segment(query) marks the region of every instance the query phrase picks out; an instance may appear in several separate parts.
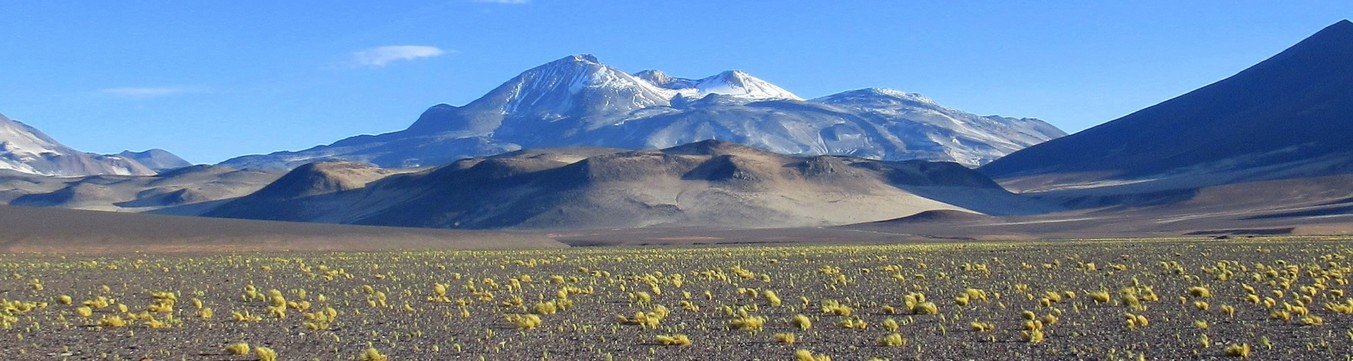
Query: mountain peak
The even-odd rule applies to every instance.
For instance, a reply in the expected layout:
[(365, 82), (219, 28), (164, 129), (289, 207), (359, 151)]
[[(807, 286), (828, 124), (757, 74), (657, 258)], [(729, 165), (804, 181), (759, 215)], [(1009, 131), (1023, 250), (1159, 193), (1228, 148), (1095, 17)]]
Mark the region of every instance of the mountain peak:
[(594, 56), (589, 54), (577, 54), (567, 56), (538, 66), (527, 71), (522, 75), (535, 71), (555, 71), (578, 72), (591, 73), (607, 66), (603, 64)]
[(642, 71), (632, 74), (636, 77), (649, 82), (661, 88), (673, 90), (679, 90), (694, 87), (695, 81), (690, 79), (674, 77), (660, 70), (652, 69)]
[(588, 63), (596, 64), (600, 64), (600, 61), (593, 54), (573, 54), (548, 63), (545, 65), (556, 64)]
[(1321, 44), (1325, 46), (1337, 46), (1348, 47), (1353, 40), (1353, 23), (1346, 19), (1344, 19), (1326, 27), (1305, 39), (1292, 48), (1300, 48), (1304, 45), (1309, 45), (1310, 43)]
[(116, 156), (133, 160), (157, 172), (159, 172), (191, 166), (193, 164), (166, 150), (155, 148), (140, 152), (133, 152), (129, 150), (116, 154)]
[(505, 116), (519, 115), (547, 121), (607, 114), (623, 114), (648, 107), (668, 105), (674, 93), (656, 86), (649, 82), (599, 62), (594, 55), (572, 55), (529, 69), (466, 107), (475, 108), (486, 107)]
[(660, 70), (654, 69), (648, 69), (632, 74), (635, 76), (659, 85), (667, 82), (673, 79), (671, 76)]
[(761, 99), (804, 100), (802, 98), (785, 89), (753, 76), (744, 71), (738, 70), (728, 70), (713, 76), (696, 81), (694, 87), (699, 96), (714, 94), (729, 96), (736, 98), (763, 100)]
[(590, 54), (576, 54), (572, 56), (579, 61), (584, 61), (596, 63), (599, 63), (599, 61), (594, 55)]
[(634, 74), (634, 76), (661, 88), (675, 91), (683, 97), (697, 99), (713, 94), (748, 100), (804, 100), (795, 94), (761, 79), (757, 78), (742, 70), (727, 70), (706, 78), (696, 79), (673, 77), (659, 70), (645, 70)]
[(726, 70), (717, 74), (718, 77), (725, 78), (734, 79), (738, 79), (746, 77), (750, 77), (750, 75), (744, 71), (740, 70)]
[(726, 70), (704, 80), (710, 81), (717, 80), (732, 86), (745, 87), (748, 83), (752, 83), (758, 80), (760, 80), (743, 71), (739, 70)]

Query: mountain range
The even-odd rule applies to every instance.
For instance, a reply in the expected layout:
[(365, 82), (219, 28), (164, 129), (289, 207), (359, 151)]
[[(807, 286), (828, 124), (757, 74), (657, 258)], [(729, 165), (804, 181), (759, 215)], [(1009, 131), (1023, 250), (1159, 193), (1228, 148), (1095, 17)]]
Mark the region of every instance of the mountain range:
[[(166, 151), (100, 156), (73, 151), (21, 123), (3, 119), (6, 171), (0, 171), (0, 200), (8, 204), (286, 221), (414, 227), (548, 231), (551, 238), (579, 244), (641, 244), (712, 237), (737, 242), (769, 235), (783, 239), (970, 239), (1353, 233), (1353, 145), (1342, 139), (1353, 132), (1353, 24), (1345, 20), (1330, 26), (1278, 54), (1228, 78), (1068, 137), (1037, 120), (977, 116), (942, 107), (919, 95), (883, 89), (863, 89), (810, 100), (736, 70), (701, 79), (676, 78), (655, 70), (626, 74), (587, 56), (572, 56), (529, 70), (466, 106), (435, 105), (405, 131), (352, 138), (303, 151), (241, 157), (220, 164), (179, 168)], [(137, 175), (115, 164), (132, 164), (150, 175)], [(999, 152), (1014, 152), (989, 162)]]
[(585, 146), (630, 149), (660, 149), (703, 140), (728, 141), (778, 153), (798, 155), (845, 155), (870, 159), (951, 161), (974, 168), (1024, 147), (1065, 135), (1062, 131), (1038, 119), (979, 116), (942, 106), (924, 96), (887, 89), (861, 89), (809, 100), (741, 71), (728, 71), (701, 79), (677, 78), (653, 69), (631, 74), (602, 63), (592, 55), (573, 55), (527, 70), (465, 106), (437, 105), (426, 110), (408, 129), (386, 134), (357, 136), (305, 150), (238, 157), (221, 163), (236, 168), (290, 169), (314, 161), (359, 161), (386, 167), (438, 166), (462, 159), (526, 149)]
[(186, 165), (187, 162), (165, 151), (158, 149), (141, 153), (125, 152), (121, 155), (100, 155), (77, 151), (58, 142), (37, 129), (21, 122), (9, 119), (0, 113), (0, 169), (21, 173), (51, 176), (126, 175), (154, 175), (156, 171), (138, 160), (151, 160), (139, 154), (153, 154), (159, 162), (152, 163), (156, 167), (172, 166), (176, 164)]

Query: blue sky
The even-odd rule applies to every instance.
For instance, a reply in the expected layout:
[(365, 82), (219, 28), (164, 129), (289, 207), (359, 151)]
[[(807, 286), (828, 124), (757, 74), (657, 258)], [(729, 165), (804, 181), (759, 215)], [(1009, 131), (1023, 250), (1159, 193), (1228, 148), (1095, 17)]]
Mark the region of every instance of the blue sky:
[(463, 105), (526, 69), (574, 53), (589, 53), (622, 70), (660, 69), (677, 76), (700, 77), (739, 68), (809, 99), (868, 86), (923, 93), (944, 105), (976, 113), (1041, 118), (1069, 132), (1085, 129), (1234, 74), (1338, 20), (1353, 17), (1353, 2), (1343, 1), (915, 1), (504, 1), (0, 1), (0, 113), (35, 126), (71, 147), (100, 154), (160, 147), (199, 163), (214, 163), (236, 155), (303, 149), (354, 135), (405, 129), (426, 108), (438, 103)]

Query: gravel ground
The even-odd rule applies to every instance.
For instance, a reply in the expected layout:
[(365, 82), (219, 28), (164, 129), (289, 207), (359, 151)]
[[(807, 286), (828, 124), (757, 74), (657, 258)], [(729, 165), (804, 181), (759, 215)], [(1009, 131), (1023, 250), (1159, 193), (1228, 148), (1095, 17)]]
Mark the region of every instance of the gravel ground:
[[(1243, 343), (1253, 359), (1346, 359), (1353, 350), (1353, 313), (1346, 277), (1352, 248), (1347, 238), (1250, 238), (1226, 240), (1174, 239), (871, 245), (626, 248), (502, 251), (150, 254), (90, 256), (0, 255), (0, 297), (6, 305), (0, 351), (13, 360), (258, 360), (258, 354), (230, 355), (223, 348), (239, 341), (276, 350), (279, 360), (355, 360), (372, 348), (394, 360), (791, 360), (800, 349), (836, 360), (896, 360), (1205, 359), (1238, 357)], [(663, 345), (658, 336), (685, 335), (690, 345)], [(658, 321), (650, 326), (628, 323), (638, 311)], [(744, 330), (730, 325), (736, 319), (764, 321)], [(811, 320), (806, 330), (790, 321), (798, 314)], [(884, 345), (883, 338), (896, 333), (904, 345)], [(794, 334), (793, 344), (777, 341), (777, 334)], [(234, 314), (259, 316), (257, 321), (239, 321)], [(972, 323), (990, 323), (991, 330), (976, 331)], [(115, 317), (127, 322), (121, 328), (104, 321)], [(863, 328), (845, 328), (845, 322), (865, 324)]]

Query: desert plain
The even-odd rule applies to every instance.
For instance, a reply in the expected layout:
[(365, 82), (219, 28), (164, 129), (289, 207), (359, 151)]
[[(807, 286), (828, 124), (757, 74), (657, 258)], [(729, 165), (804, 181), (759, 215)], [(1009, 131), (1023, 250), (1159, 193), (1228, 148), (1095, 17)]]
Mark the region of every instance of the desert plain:
[[(0, 261), (3, 336), (0, 351), (16, 360), (631, 360), (719, 359), (724, 360), (1156, 359), (1335, 359), (1353, 352), (1353, 295), (1348, 293), (1350, 238), (1342, 236), (1257, 236), (1036, 240), (950, 240), (834, 239), (814, 243), (791, 239), (754, 245), (689, 236), (651, 237), (665, 242), (598, 247), (574, 237), (572, 247), (549, 234), (430, 231), (394, 232), (388, 229), (170, 217), (173, 221), (209, 222), (194, 227), (251, 228), (194, 249), (187, 234), (123, 234), (147, 241), (114, 248), (86, 247), (99, 240), (70, 236), (35, 239), (13, 231)], [(93, 217), (162, 217), (51, 210)]]

